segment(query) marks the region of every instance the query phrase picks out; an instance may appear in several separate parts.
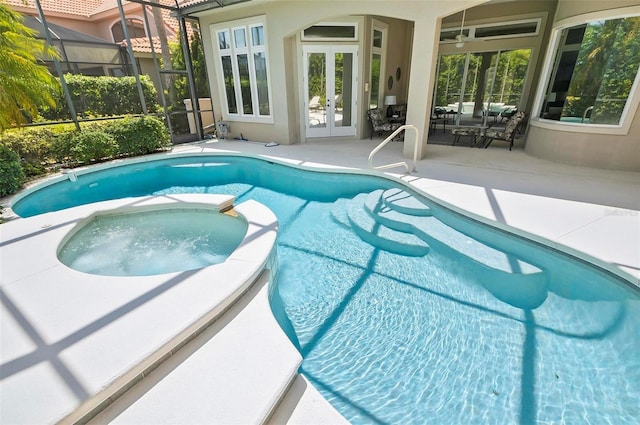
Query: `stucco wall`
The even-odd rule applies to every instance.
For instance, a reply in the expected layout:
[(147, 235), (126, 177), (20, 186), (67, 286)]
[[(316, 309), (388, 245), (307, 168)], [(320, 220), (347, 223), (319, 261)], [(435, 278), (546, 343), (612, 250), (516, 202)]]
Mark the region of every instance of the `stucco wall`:
[[(534, 117), (531, 121), (526, 142), (525, 151), (534, 156), (559, 162), (571, 164), (611, 169), (640, 171), (640, 109), (638, 105), (640, 101), (640, 96), (637, 92), (635, 96), (630, 102), (631, 112), (624, 128), (613, 131), (602, 130), (598, 133), (594, 130), (585, 129), (581, 132), (569, 131), (567, 126), (546, 123)], [(634, 11), (640, 12), (640, 3), (636, 0), (583, 1), (559, 0), (554, 22), (558, 23), (564, 20), (598, 12), (615, 10), (621, 12), (630, 11), (629, 7), (634, 7)], [(538, 94), (546, 89), (542, 83), (538, 88)], [(555, 54), (552, 50), (548, 54)]]
[(541, 158), (563, 163), (601, 168), (634, 171), (640, 171), (640, 120), (637, 113), (628, 135), (608, 135), (576, 133), (538, 127), (534, 123), (530, 126), (525, 151), (529, 154)]

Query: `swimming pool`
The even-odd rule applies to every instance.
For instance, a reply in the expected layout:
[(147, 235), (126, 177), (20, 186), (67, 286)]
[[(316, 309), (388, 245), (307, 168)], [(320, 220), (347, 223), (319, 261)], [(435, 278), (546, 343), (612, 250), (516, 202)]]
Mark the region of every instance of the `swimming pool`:
[[(528, 423), (543, 422), (590, 423), (632, 423), (640, 417), (639, 300), (638, 292), (616, 276), (561, 253), (480, 224), (421, 197), (417, 205), (412, 198), (394, 190), (398, 183), (382, 178), (354, 174), (307, 172), (254, 158), (193, 156), (129, 165), (78, 175), (76, 180), (53, 184), (17, 201), (13, 208), (22, 217), (110, 198), (181, 193), (226, 193), (262, 202), (275, 212), (280, 222), (278, 283), (272, 307), (304, 357), (301, 370), (330, 402), (352, 423)], [(404, 223), (417, 240), (390, 228), (396, 211), (405, 214)], [(362, 240), (373, 231), (377, 238)]]

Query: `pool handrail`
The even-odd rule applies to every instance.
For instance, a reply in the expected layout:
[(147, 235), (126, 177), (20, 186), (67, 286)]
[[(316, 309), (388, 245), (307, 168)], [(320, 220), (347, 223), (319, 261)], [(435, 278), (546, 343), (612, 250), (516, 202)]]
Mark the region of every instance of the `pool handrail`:
[(381, 150), (384, 146), (402, 131), (411, 130), (415, 131), (415, 140), (412, 172), (416, 172), (416, 166), (418, 153), (419, 139), (419, 134), (418, 129), (413, 125), (407, 124), (399, 127), (377, 146), (371, 152), (368, 159), (368, 164), (370, 168), (377, 170), (381, 170), (403, 166), (406, 168), (406, 174), (410, 174), (408, 163), (405, 161), (378, 166), (373, 166), (373, 158), (377, 152)]

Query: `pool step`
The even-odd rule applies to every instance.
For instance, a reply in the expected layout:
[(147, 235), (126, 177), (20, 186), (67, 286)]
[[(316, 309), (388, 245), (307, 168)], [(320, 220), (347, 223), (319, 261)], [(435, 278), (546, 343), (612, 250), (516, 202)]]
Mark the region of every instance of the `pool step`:
[[(543, 302), (546, 296), (546, 273), (536, 266), (520, 258), (506, 253), (451, 227), (432, 216), (430, 208), (408, 193), (399, 189), (388, 189), (359, 195), (352, 199), (339, 201), (332, 212), (335, 220), (345, 226), (351, 227), (362, 240), (374, 246), (400, 255), (413, 256), (426, 255), (430, 247), (466, 263), (477, 269), (479, 281), (498, 298), (513, 305), (523, 308), (534, 308)], [(518, 285), (518, 291), (513, 291), (513, 285)]]
[(408, 215), (419, 216), (432, 216), (431, 208), (404, 190), (397, 188), (393, 188), (385, 190), (377, 190), (370, 193), (366, 201), (367, 208), (372, 212), (385, 207)]
[(459, 255), (490, 268), (510, 273), (523, 274), (529, 274), (541, 272), (539, 268), (519, 259), (510, 258), (507, 254), (452, 228), (434, 217), (420, 217), (399, 212), (388, 208), (377, 211), (372, 211), (372, 205), (368, 203), (364, 206), (375, 218), (376, 222), (394, 230), (404, 232), (410, 232), (430, 244), (453, 250)]
[(427, 254), (429, 250), (428, 244), (412, 233), (408, 233), (389, 228), (385, 225), (378, 222), (374, 218), (363, 206), (368, 195), (364, 194), (356, 196), (352, 201), (346, 203), (346, 213), (350, 226), (361, 239), (370, 244), (383, 250), (406, 256), (422, 256)]
[[(367, 195), (363, 208), (372, 216), (376, 223), (399, 232), (411, 233), (438, 251), (467, 262), (471, 266), (478, 266), (478, 278), (485, 288), (499, 299), (520, 308), (535, 308), (544, 302), (547, 292), (547, 282), (546, 273), (536, 266), (516, 256), (506, 253), (451, 227), (432, 216), (415, 214), (423, 212), (416, 209), (401, 209), (393, 200), (400, 198), (403, 205), (416, 205), (404, 193), (399, 196), (388, 196), (388, 191), (377, 190)], [(514, 291), (514, 284), (519, 290)]]
[(143, 423), (164, 424), (191, 423), (257, 424), (266, 422), (283, 399), (298, 376), (297, 371), (301, 362), (301, 356), (285, 335), (273, 316), (268, 301), (268, 273), (264, 273), (256, 285), (214, 323), (131, 388), (90, 421), (94, 424), (109, 423)]

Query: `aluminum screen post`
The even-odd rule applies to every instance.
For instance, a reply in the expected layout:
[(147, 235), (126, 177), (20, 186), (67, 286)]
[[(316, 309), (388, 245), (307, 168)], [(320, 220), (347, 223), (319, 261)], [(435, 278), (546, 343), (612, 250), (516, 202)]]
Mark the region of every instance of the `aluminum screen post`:
[(127, 45), (127, 50), (129, 54), (130, 59), (132, 68), (136, 81), (137, 86), (142, 108), (143, 115), (147, 115), (147, 111), (146, 102), (144, 98), (144, 94), (141, 83), (136, 61), (131, 44), (124, 11), (122, 3), (122, 0), (117, 0), (117, 2), (124, 34)]
[[(79, 123), (76, 115), (76, 111), (71, 98), (62, 70), (59, 60), (54, 57), (53, 59), (54, 65), (58, 74), (65, 97), (72, 119), (77, 130), (80, 131)], [(39, 17), (43, 25), (46, 42), (52, 47), (56, 47), (53, 44), (46, 19), (41, 5), (40, 0), (35, 0), (35, 4), (38, 10)]]
[(180, 25), (180, 34), (187, 75), (187, 79), (191, 97), (194, 122), (199, 140), (204, 140), (204, 131), (202, 127), (202, 122), (200, 114), (200, 109), (198, 97), (194, 80), (194, 76), (191, 56), (189, 42), (186, 29), (186, 22), (184, 17), (178, 12), (178, 18)]

